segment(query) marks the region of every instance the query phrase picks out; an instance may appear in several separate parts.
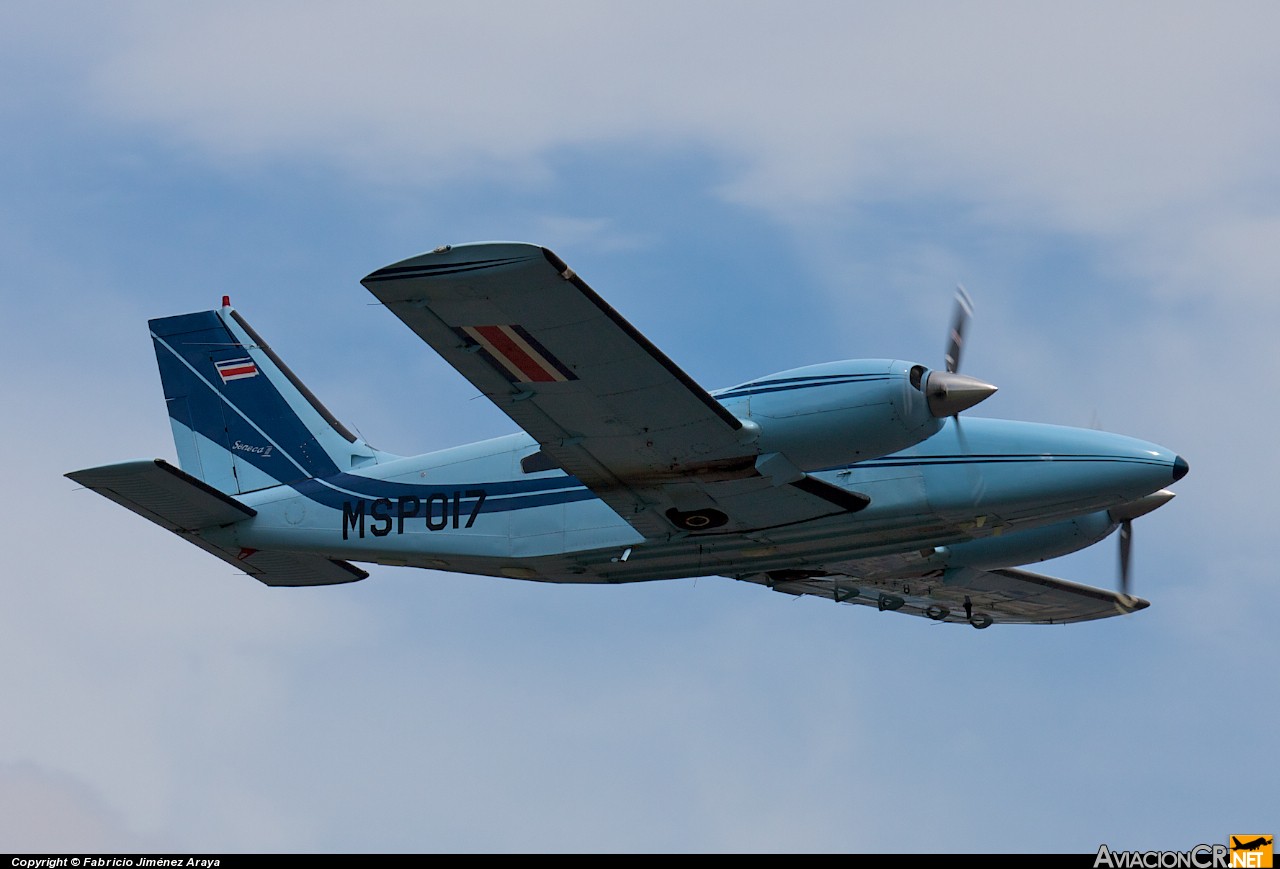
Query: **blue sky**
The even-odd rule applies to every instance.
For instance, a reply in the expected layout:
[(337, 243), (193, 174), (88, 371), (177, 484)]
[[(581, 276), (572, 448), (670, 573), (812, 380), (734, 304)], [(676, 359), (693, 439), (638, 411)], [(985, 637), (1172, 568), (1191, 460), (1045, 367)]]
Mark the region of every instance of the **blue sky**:
[[(10, 4), (0, 16), (0, 289), (11, 332), (0, 348), (10, 495), (2, 539), (9, 560), (0, 630), (0, 849), (393, 851), (1045, 851), (1186, 847), (1276, 827), (1280, 806), (1267, 774), (1240, 774), (1275, 754), (1276, 676), (1273, 437), (1280, 411), (1268, 388), (1280, 315), (1280, 113), (1274, 6), (787, 3), (485, 5), (230, 3), (211, 8), (141, 3)], [(1154, 605), (1135, 617), (1061, 628), (966, 630), (785, 595), (715, 577), (615, 588), (570, 588), (375, 566), (369, 581), (331, 589), (270, 590), (60, 476), (69, 469), (174, 453), (145, 320), (215, 306), (224, 292), (338, 416), (383, 448), (408, 454), (506, 433), (512, 425), (358, 286), (369, 271), (439, 244), (489, 239), (527, 240), (548, 245), (696, 379), (713, 389), (800, 364), (863, 356), (940, 362), (952, 286), (964, 281), (978, 307), (963, 368), (1002, 387), (979, 415), (1101, 427), (1165, 444), (1191, 461), (1175, 502), (1136, 525), (1136, 589)], [(1109, 587), (1116, 570), (1114, 540), (1046, 567), (1067, 578)]]

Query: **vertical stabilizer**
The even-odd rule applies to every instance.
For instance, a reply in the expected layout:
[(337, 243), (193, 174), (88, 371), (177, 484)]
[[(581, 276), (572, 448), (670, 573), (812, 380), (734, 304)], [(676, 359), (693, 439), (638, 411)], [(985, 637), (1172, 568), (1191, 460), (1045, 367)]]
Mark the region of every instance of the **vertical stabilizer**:
[(314, 477), (325, 477), (378, 462), (385, 454), (375, 450), (339, 423), (225, 300), (222, 309), (150, 320), (150, 326), (181, 469), (221, 491), (234, 494)]

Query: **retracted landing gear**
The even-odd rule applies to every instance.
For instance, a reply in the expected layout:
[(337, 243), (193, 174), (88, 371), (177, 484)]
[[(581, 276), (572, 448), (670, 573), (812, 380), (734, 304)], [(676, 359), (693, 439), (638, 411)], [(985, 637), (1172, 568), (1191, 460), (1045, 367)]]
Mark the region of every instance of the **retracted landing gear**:
[(964, 600), (964, 607), (966, 618), (973, 627), (980, 630), (985, 629), (993, 624), (993, 620), (991, 616), (985, 613), (974, 611), (970, 598), (967, 595)]

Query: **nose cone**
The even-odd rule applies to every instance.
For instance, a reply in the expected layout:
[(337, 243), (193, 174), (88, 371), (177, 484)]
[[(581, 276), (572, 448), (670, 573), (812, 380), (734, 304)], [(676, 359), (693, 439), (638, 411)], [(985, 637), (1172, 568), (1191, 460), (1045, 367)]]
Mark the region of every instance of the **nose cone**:
[(1188, 463), (1182, 456), (1178, 455), (1175, 459), (1173, 466), (1173, 480), (1177, 481), (1183, 478), (1187, 473), (1189, 469)]
[(960, 425), (947, 421), (939, 433), (924, 442), (912, 453), (928, 463), (926, 482), (929, 505), (939, 512), (972, 510), (975, 505), (1008, 521), (1032, 521), (1113, 509), (1122, 518), (1167, 502), (1170, 493), (1157, 494), (1185, 472), (1185, 464), (1175, 452), (1149, 442), (1101, 431), (975, 417), (963, 420)]
[(954, 416), (974, 406), (996, 392), (998, 387), (966, 375), (940, 371), (932, 371), (927, 378), (925, 389), (929, 411), (934, 417), (943, 418)]

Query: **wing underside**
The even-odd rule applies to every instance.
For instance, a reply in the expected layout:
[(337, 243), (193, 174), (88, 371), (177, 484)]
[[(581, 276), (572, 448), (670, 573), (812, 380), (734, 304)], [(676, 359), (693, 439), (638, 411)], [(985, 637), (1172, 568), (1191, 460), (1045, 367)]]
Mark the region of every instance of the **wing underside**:
[(768, 473), (761, 473), (753, 432), (632, 326), (549, 250), (529, 244), (491, 243), (442, 248), (379, 270), (362, 280), (365, 286), (408, 326), (542, 446), (541, 466), (557, 466), (576, 477), (647, 538), (683, 533), (732, 533), (793, 524), (864, 507), (867, 499), (796, 472), (787, 472), (785, 457), (773, 460)]
[(879, 576), (872, 568), (862, 572), (846, 565), (841, 572), (818, 569), (780, 570), (740, 577), (792, 595), (808, 595), (941, 621), (986, 627), (992, 624), (1066, 624), (1126, 614), (1150, 606), (1146, 600), (1124, 596), (1114, 592), (1014, 568), (990, 570), (955, 568), (918, 575)]

